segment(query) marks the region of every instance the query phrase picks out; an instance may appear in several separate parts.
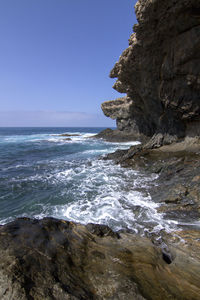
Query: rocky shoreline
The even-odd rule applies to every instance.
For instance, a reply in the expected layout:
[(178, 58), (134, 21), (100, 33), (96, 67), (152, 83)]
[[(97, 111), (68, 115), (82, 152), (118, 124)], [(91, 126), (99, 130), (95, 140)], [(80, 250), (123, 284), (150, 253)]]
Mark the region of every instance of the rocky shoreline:
[(90, 224), (86, 226), (52, 218), (45, 218), (41, 220), (21, 218), (0, 227), (0, 300), (26, 300), (57, 299), (61, 300), (100, 299), (140, 300), (145, 299), (158, 300), (163, 299), (198, 300), (200, 296), (200, 150), (200, 79), (199, 75), (200, 49), (200, 2), (196, 0), (154, 0), (139, 0), (136, 5), (136, 14), (138, 21), (130, 38), (129, 46), (123, 53), (111, 72), (110, 76), (117, 79), (114, 88), (127, 96), (102, 103), (102, 109), (106, 116), (117, 120), (117, 131), (109, 129), (96, 136), (114, 142), (122, 142), (139, 140), (143, 144), (132, 147), (128, 150), (119, 150), (102, 158), (107, 160), (111, 159), (125, 168), (131, 168), (150, 174), (157, 173), (156, 184), (151, 187), (150, 194), (153, 200), (159, 204), (157, 210), (168, 220), (174, 221), (177, 225), (173, 232), (169, 233), (162, 230), (159, 234), (149, 233), (145, 237), (126, 231), (114, 232), (106, 226)]
[(196, 138), (157, 148), (151, 148), (146, 145), (133, 146), (128, 150), (119, 150), (102, 158), (107, 160), (111, 159), (120, 164), (124, 168), (132, 168), (150, 175), (154, 173), (158, 174), (157, 183), (151, 186), (150, 193), (153, 201), (159, 203), (158, 212), (163, 213), (167, 220), (177, 221), (177, 227), (170, 233), (162, 230), (157, 233), (149, 232), (144, 236), (125, 230), (114, 232), (107, 226), (91, 224), (83, 225), (52, 218), (45, 218), (41, 220), (25, 218), (21, 218), (0, 227), (0, 299), (4, 300), (13, 299), (73, 299), (131, 299), (141, 300), (146, 299), (163, 299), (198, 300), (200, 293), (200, 220), (200, 140)]
[[(113, 88), (122, 93), (127, 93), (124, 97), (102, 103), (102, 110), (106, 116), (116, 120), (117, 128), (116, 133), (141, 141), (142, 145), (134, 146), (127, 150), (119, 150), (103, 158), (107, 160), (111, 159), (125, 168), (132, 168), (148, 174), (156, 173), (158, 177), (149, 192), (153, 201), (160, 204), (156, 211), (163, 214), (163, 217), (176, 223), (178, 231), (173, 232), (169, 235), (161, 230), (160, 237), (149, 236), (152, 242), (157, 244), (159, 239), (170, 247), (174, 238), (178, 235), (179, 245), (183, 251), (189, 246), (191, 253), (189, 257), (195, 258), (199, 263), (199, 255), (200, 213), (200, 90), (199, 82), (200, 62), (200, 2), (196, 0), (179, 1), (149, 0), (139, 0), (135, 7), (138, 24), (134, 25), (134, 32), (130, 37), (129, 46), (122, 54), (110, 74), (110, 78), (117, 78)], [(179, 296), (165, 296), (164, 299), (186, 299), (187, 288), (182, 286), (182, 291)], [(158, 295), (153, 297), (149, 294), (148, 299), (163, 299)], [(190, 295), (190, 299), (197, 299), (200, 297)], [(115, 134), (110, 132), (110, 142)], [(107, 138), (106, 134), (102, 132), (101, 137)], [(182, 274), (182, 283), (185, 276)], [(200, 273), (199, 266), (196, 271)]]
[(193, 227), (200, 229), (200, 175), (200, 139), (192, 139), (190, 138), (180, 142), (154, 149), (146, 147), (149, 144), (134, 146), (127, 150), (119, 150), (104, 157), (103, 159), (107, 160), (111, 159), (118, 163), (123, 167), (128, 168), (132, 168), (150, 175), (153, 173), (159, 174), (149, 192), (153, 201), (160, 204), (157, 212), (162, 212), (167, 219), (171, 219), (181, 224), (183, 228), (188, 227), (188, 228)]

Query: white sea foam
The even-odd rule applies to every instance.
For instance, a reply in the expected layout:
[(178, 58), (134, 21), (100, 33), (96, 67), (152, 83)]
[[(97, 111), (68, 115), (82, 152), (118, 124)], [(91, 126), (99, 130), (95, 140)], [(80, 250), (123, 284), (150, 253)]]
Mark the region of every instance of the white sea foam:
[(9, 218), (1, 219), (0, 221), (0, 225), (3, 225), (12, 221), (13, 221), (14, 218), (12, 217), (7, 217)]
[[(69, 141), (59, 135), (47, 134), (38, 134), (27, 136), (18, 136), (8, 138), (8, 142), (54, 143), (57, 145), (62, 145), (66, 144), (66, 148), (72, 146), (73, 150), (64, 156), (59, 156), (55, 159), (49, 160), (47, 159), (35, 162), (30, 168), (35, 171), (30, 174), (32, 175), (15, 177), (11, 178), (11, 186), (19, 192), (18, 197), (23, 191), (23, 186), (28, 186), (34, 197), (34, 191), (44, 192), (44, 203), (42, 193), (40, 206), (33, 202), (34, 209), (30, 212), (29, 216), (39, 218), (47, 216), (51, 216), (79, 222), (85, 224), (90, 222), (109, 225), (115, 230), (119, 230), (125, 228), (129, 228), (137, 232), (144, 233), (145, 230), (157, 232), (163, 229), (170, 230), (176, 226), (176, 222), (164, 219), (162, 214), (157, 212), (158, 203), (153, 202), (148, 191), (150, 186), (155, 183), (157, 175), (153, 174), (148, 176), (137, 171), (128, 169), (124, 169), (112, 162), (95, 159), (92, 160), (89, 158), (113, 152), (118, 149), (126, 149), (131, 146), (139, 144), (139, 142), (112, 143), (101, 140), (87, 139), (95, 134), (88, 133), (72, 132), (74, 133), (67, 132), (67, 134), (72, 134)], [(27, 165), (18, 163), (15, 168), (23, 168)], [(79, 134), (79, 136), (73, 136), (73, 134)], [(25, 216), (24, 212), (20, 216)], [(1, 223), (6, 221), (2, 219)]]
[(44, 140), (44, 139), (49, 136), (46, 134), (34, 134), (30, 135), (19, 135), (7, 136), (2, 139), (3, 142), (12, 143), (21, 143), (32, 142), (36, 142)]
[(83, 136), (85, 138), (91, 137), (95, 135), (94, 133), (84, 133)]
[(19, 164), (17, 165), (13, 165), (8, 167), (2, 168), (2, 171), (7, 171), (13, 169), (25, 168), (29, 168), (30, 166), (30, 164)]
[(115, 151), (115, 149), (97, 149), (93, 150), (87, 150), (82, 153), (89, 154), (93, 154), (91, 155), (96, 154), (107, 154), (111, 152)]
[(63, 138), (55, 138), (57, 137), (53, 138), (52, 137), (45, 140), (48, 142), (51, 142), (56, 143), (65, 141), (65, 142), (67, 141)]
[(129, 142), (110, 142), (111, 144), (121, 146), (130, 146), (128, 147), (138, 145), (142, 143), (138, 141), (131, 141)]
[[(60, 172), (53, 174), (48, 179), (53, 184), (57, 185), (62, 182), (63, 188), (60, 192), (60, 197), (68, 199), (66, 204), (56, 205), (48, 209), (49, 215), (85, 224), (90, 223), (105, 224), (111, 226), (114, 230), (119, 230), (123, 228), (129, 228), (138, 232), (145, 231), (145, 229), (157, 232), (162, 229), (170, 230), (174, 228), (175, 222), (164, 220), (161, 214), (157, 212), (158, 203), (153, 202), (148, 192), (148, 187), (149, 183), (156, 179), (157, 175), (152, 174), (150, 178), (146, 177), (142, 174), (133, 170), (125, 170), (120, 167), (109, 162), (94, 160), (76, 167)], [(141, 188), (141, 181), (143, 184)], [(63, 187), (67, 185), (67, 188)]]

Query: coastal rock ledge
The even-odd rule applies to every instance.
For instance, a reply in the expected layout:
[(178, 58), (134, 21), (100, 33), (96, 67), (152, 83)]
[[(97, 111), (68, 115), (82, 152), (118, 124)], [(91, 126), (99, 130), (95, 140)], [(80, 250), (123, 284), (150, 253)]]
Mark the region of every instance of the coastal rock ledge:
[(159, 299), (185, 299), (192, 300), (199, 299), (200, 291), (200, 278), (199, 235), (193, 231), (193, 241), (187, 237), (191, 234), (186, 231), (184, 239), (189, 242), (177, 243), (175, 238), (170, 241), (170, 247), (155, 244), (149, 239), (128, 233), (115, 233), (106, 226), (90, 224), (85, 226), (66, 221), (49, 218), (41, 220), (22, 218), (0, 227), (0, 300), (27, 300), (55, 299), (59, 300), (102, 299), (139, 300), (150, 299), (154, 300)]
[(135, 10), (138, 23), (133, 26), (134, 32), (130, 37), (129, 46), (122, 54), (112, 70), (110, 74), (110, 78), (117, 78), (114, 88), (119, 92), (128, 94), (123, 98), (102, 103), (102, 109), (105, 115), (117, 120), (117, 129), (125, 132), (129, 132), (137, 136), (141, 134), (150, 137), (156, 134), (162, 134), (164, 138), (162, 140), (164, 144), (169, 143), (185, 136), (200, 136), (200, 0), (139, 0), (135, 6)]

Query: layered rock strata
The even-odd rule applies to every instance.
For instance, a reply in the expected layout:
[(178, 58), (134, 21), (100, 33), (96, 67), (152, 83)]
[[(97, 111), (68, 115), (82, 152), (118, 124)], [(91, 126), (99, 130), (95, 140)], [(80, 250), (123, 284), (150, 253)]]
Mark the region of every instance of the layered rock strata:
[(135, 6), (135, 10), (138, 23), (133, 27), (134, 31), (129, 40), (129, 46), (122, 54), (112, 70), (110, 74), (110, 78), (118, 78), (113, 88), (122, 93), (128, 94), (123, 99), (104, 102), (102, 108), (105, 115), (117, 119), (117, 126), (119, 130), (140, 133), (150, 137), (158, 133), (164, 136), (162, 143), (169, 143), (173, 140), (183, 137), (187, 135), (191, 136), (200, 135), (200, 4), (199, 0), (153, 0), (139, 0)]
[(192, 253), (198, 253), (200, 244), (197, 233), (193, 232), (193, 243), (188, 237), (189, 232), (181, 233), (189, 242), (183, 244), (175, 238), (170, 239), (171, 246), (155, 245), (151, 240), (126, 233), (117, 234), (105, 226), (91, 224), (84, 226), (65, 221), (48, 218), (39, 221), (24, 218), (0, 227), (0, 296), (1, 300), (32, 299), (36, 300), (47, 299), (70, 299), (75, 300), (104, 299), (137, 300), (150, 299), (154, 300), (163, 299), (177, 299), (184, 300), (199, 299), (200, 289), (200, 257)]
[(109, 101), (102, 103), (101, 107), (105, 115), (113, 119), (116, 119), (117, 123), (117, 128), (122, 131), (135, 133), (138, 131), (133, 120), (130, 119), (130, 116), (133, 112), (133, 102), (130, 98), (126, 97), (122, 98), (119, 98), (113, 101)]

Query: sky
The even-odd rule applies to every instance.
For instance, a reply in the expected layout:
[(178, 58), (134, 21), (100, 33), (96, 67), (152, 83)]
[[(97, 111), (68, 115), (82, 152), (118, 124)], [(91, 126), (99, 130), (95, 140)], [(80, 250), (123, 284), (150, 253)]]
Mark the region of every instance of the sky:
[(115, 126), (115, 122), (103, 115), (100, 106), (103, 101), (112, 100), (122, 95), (111, 88), (115, 81), (109, 78), (109, 73), (123, 51), (128, 45), (128, 39), (132, 31), (133, 25), (136, 21), (134, 10), (135, 0), (21, 0), (0, 0), (0, 7), (0, 122), (0, 126), (97, 126), (110, 127)]

